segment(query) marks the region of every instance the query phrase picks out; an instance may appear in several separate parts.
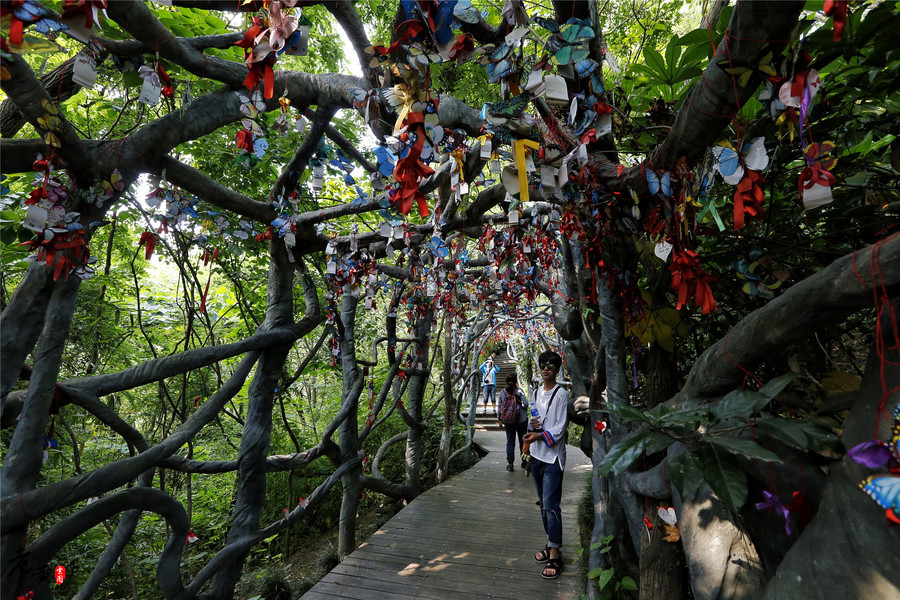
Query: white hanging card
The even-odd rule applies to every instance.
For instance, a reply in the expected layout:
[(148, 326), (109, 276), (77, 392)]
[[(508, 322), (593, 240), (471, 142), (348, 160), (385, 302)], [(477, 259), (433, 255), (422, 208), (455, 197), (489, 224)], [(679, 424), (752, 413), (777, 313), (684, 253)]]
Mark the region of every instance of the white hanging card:
[(501, 171), (501, 164), (499, 160), (498, 159), (494, 159), (490, 161), (490, 171), (495, 174), (500, 173)]
[(155, 84), (149, 76), (143, 80), (143, 84), (138, 97), (138, 101), (147, 105), (156, 105), (159, 101), (161, 90), (161, 85)]
[(73, 82), (85, 88), (92, 89), (95, 85), (97, 74), (96, 65), (92, 57), (84, 53), (78, 53), (75, 58), (72, 75)]
[(371, 297), (366, 297), (364, 304), (366, 310), (372, 310), (374, 305), (373, 300)]
[(665, 263), (673, 248), (672, 244), (666, 241), (661, 241), (656, 244), (655, 249), (655, 255), (659, 258)]
[(517, 210), (512, 210), (509, 214), (509, 224), (511, 225), (515, 225), (519, 223), (519, 211)]
[(582, 144), (578, 147), (576, 156), (579, 168), (583, 168), (588, 162), (588, 156), (586, 144)]
[(294, 126), (296, 132), (301, 133), (305, 131), (307, 120), (301, 115), (297, 115)]
[(596, 137), (599, 138), (604, 136), (608, 134), (612, 131), (612, 114), (604, 114), (599, 117), (596, 124)]
[(571, 101), (567, 124), (568, 123), (570, 125), (574, 123), (577, 116), (578, 104), (578, 98), (574, 97)]
[(451, 173), (450, 179), (451, 185), (451, 187), (455, 187), (458, 183), (460, 178), (458, 170), (454, 169)]
[(469, 186), (467, 182), (463, 181), (459, 183), (458, 188), (457, 188), (460, 195), (464, 195), (468, 194), (469, 190)]
[(531, 253), (532, 250), (531, 247), (530, 243), (525, 242), (523, 246), (523, 252), (527, 253), (525, 254)]
[(310, 29), (308, 25), (301, 25), (297, 27), (296, 31), (299, 35), (295, 38), (291, 44), (285, 46), (284, 53), (289, 55), (304, 56), (308, 54), (308, 45)]
[(830, 186), (816, 184), (809, 188), (804, 188), (802, 199), (805, 210), (809, 210), (829, 204), (833, 201), (832, 193)]
[(535, 167), (532, 156), (531, 152), (525, 152), (525, 168), (526, 172), (530, 173), (535, 171)]
[(492, 143), (490, 139), (486, 139), (484, 143), (482, 144), (480, 152), (480, 157), (484, 159), (490, 159), (492, 150)]
[(557, 169), (551, 165), (542, 165), (540, 170), (541, 182), (543, 188), (552, 191), (557, 187)]
[(506, 45), (512, 46), (521, 40), (530, 30), (527, 26), (523, 26), (515, 29), (505, 36), (505, 41)]
[(570, 103), (565, 79), (557, 75), (549, 74), (544, 77), (545, 91), (545, 98), (549, 105), (564, 106)]
[(379, 224), (379, 234), (383, 237), (388, 238), (392, 237), (393, 229), (389, 222), (384, 221)]
[[(525, 86), (525, 91), (531, 92), (535, 95), (539, 95), (541, 93), (539, 90), (540, 86), (545, 84), (544, 78), (542, 70), (533, 70), (529, 75), (529, 77)], [(543, 93), (547, 94), (548, 93), (545, 87)]]
[(386, 247), (386, 256), (390, 258), (394, 257), (394, 249), (392, 245), (391, 245), (389, 241)]
[(48, 211), (44, 208), (37, 205), (29, 205), (23, 225), (24, 227), (35, 232), (40, 232), (43, 230), (47, 220), (48, 215)]
[(327, 264), (327, 271), (326, 269), (327, 274), (331, 274), (332, 275), (336, 273), (336, 262), (330, 260)]

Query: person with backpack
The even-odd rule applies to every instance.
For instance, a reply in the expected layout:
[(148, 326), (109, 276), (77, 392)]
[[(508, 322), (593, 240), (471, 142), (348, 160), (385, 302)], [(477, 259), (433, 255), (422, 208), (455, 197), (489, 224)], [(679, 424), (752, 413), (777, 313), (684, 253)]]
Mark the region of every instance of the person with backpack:
[(561, 501), (563, 476), (566, 458), (565, 435), (567, 424), (568, 393), (556, 382), (562, 363), (560, 355), (552, 351), (545, 351), (539, 357), (538, 362), (542, 383), (534, 393), (528, 430), (523, 439), (529, 445), (531, 473), (534, 480), (541, 510), (542, 523), (548, 539), (546, 547), (534, 556), (536, 562), (544, 564), (542, 575), (545, 579), (555, 579), (560, 575), (564, 567), (561, 551), (562, 537)]
[[(499, 393), (499, 405), (498, 420), (504, 427), (507, 439), (506, 450), (508, 471), (514, 471), (516, 437), (518, 439), (520, 457), (523, 453), (523, 437), (527, 429), (527, 401), (524, 395), (517, 385), (517, 376), (514, 371), (506, 376), (506, 388)], [(525, 463), (523, 459), (521, 468), (525, 468)]]

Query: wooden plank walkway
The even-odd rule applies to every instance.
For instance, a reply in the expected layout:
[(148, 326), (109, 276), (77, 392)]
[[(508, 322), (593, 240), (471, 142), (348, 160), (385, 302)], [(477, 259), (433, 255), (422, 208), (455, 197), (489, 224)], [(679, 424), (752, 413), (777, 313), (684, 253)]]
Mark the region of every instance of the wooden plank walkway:
[(475, 439), (490, 453), (471, 468), (422, 494), (402, 510), (303, 596), (301, 600), (333, 600), (337, 598), (368, 600), (395, 600), (419, 598), (438, 600), (522, 599), (526, 595), (539, 594), (540, 598), (573, 600), (582, 592), (573, 562), (577, 555), (577, 503), (584, 487), (590, 463), (577, 447), (569, 446), (562, 503), (564, 531), (563, 552), (566, 568), (557, 580), (544, 580), (540, 574), (542, 566), (534, 562), (533, 554), (545, 546), (546, 539), (542, 527), (533, 480), (520, 469), (510, 472), (505, 469), (505, 432), (478, 432)]

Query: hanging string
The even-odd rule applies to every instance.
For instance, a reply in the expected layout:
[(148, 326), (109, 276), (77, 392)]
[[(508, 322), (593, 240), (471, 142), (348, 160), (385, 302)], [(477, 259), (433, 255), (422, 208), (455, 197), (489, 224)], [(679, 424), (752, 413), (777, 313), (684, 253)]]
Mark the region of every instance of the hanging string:
[[(742, 380), (741, 389), (745, 388), (746, 384), (747, 378), (752, 376), (759, 386), (763, 387), (763, 382), (754, 374), (735, 361), (730, 355), (728, 351), (728, 338), (731, 332), (728, 332), (724, 338), (724, 352), (729, 361), (739, 369), (745, 373), (744, 379)], [(773, 398), (793, 417), (797, 419), (797, 415), (792, 411), (782, 402), (777, 397)]]

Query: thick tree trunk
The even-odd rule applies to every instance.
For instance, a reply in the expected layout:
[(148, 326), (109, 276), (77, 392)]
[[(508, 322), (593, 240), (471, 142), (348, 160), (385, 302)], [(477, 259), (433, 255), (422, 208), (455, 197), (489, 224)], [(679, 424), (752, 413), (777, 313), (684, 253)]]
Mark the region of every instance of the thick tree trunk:
[[(865, 468), (846, 456), (830, 468), (824, 496), (815, 517), (785, 557), (765, 591), (765, 600), (784, 600), (802, 597), (811, 600), (841, 600), (849, 598), (900, 598), (900, 528), (888, 522), (883, 509), (865, 495), (858, 485), (866, 476), (879, 473)], [(900, 400), (900, 350), (897, 344), (898, 322), (890, 316), (900, 316), (900, 301), (884, 304), (877, 333), (882, 338), (875, 341), (867, 363), (862, 386), (857, 395), (858, 399), (845, 422), (842, 439), (846, 450), (872, 438), (878, 416), (877, 438), (884, 441), (890, 438), (890, 422), (885, 415), (891, 415)]]
[[(356, 312), (358, 298), (347, 289), (342, 297), (340, 318), (343, 325), (341, 345), (341, 360), (343, 381), (341, 405), (348, 413), (338, 429), (341, 459), (342, 463), (348, 462), (357, 457), (360, 451), (358, 432), (358, 412), (359, 396), (362, 389), (362, 378), (356, 358), (354, 337)], [(352, 552), (356, 547), (356, 526), (359, 497), (362, 488), (360, 467), (349, 470), (341, 479), (343, 489), (339, 520), (338, 553), (342, 558)]]
[(453, 370), (452, 351), (452, 334), (451, 325), (449, 320), (445, 323), (444, 338), (443, 390), (443, 401), (444, 411), (441, 435), (437, 457), (436, 479), (438, 483), (445, 481), (449, 475), (449, 458), (451, 451), (451, 445), (455, 411), (455, 400), (453, 390), (452, 374)]
[[(275, 391), (282, 376), (284, 365), (291, 347), (289, 343), (270, 348), (261, 353), (257, 369), (248, 391), (248, 411), (241, 440), (238, 462), (238, 486), (232, 525), (228, 538), (229, 545), (257, 533), (259, 529), (259, 521), (266, 494), (266, 459), (270, 442)], [(293, 299), (292, 294), (293, 270), (288, 264), (286, 251), (279, 239), (270, 242), (271, 261), (269, 271), (267, 295), (267, 317), (263, 327), (267, 329), (285, 326), (291, 322), (293, 313)], [(221, 570), (213, 580), (210, 590), (213, 598), (233, 598), (235, 585), (239, 579), (247, 551), (237, 553), (227, 568)]]

